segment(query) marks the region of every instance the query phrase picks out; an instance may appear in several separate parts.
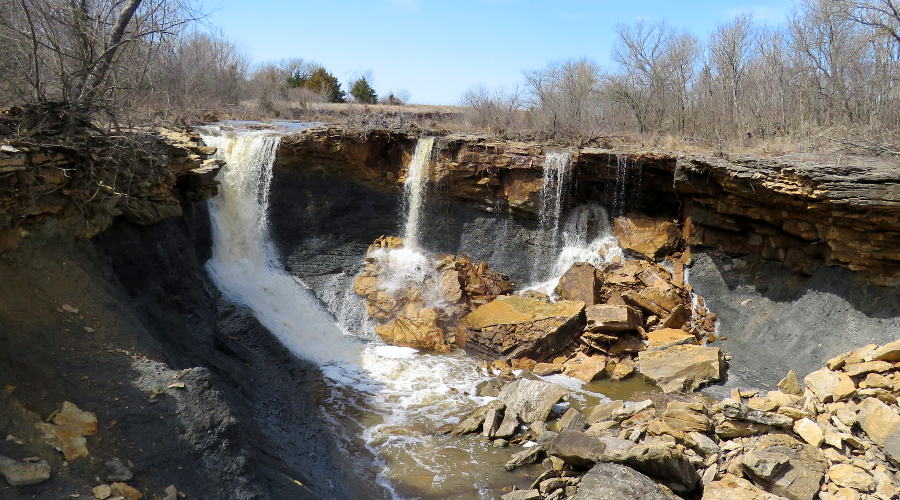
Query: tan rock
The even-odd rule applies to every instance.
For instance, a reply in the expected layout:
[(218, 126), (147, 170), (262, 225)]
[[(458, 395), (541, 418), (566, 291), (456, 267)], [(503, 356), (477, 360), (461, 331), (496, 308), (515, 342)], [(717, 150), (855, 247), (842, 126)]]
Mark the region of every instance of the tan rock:
[(659, 257), (676, 248), (680, 239), (681, 230), (677, 223), (669, 220), (633, 215), (618, 217), (613, 220), (613, 233), (622, 248), (636, 252), (653, 259)]
[(641, 312), (634, 307), (623, 305), (596, 304), (588, 306), (585, 310), (586, 320), (586, 330), (593, 331), (613, 332), (635, 330), (643, 324), (643, 320)]
[(533, 373), (537, 375), (542, 376), (563, 372), (564, 367), (562, 364), (554, 363), (536, 363), (532, 370)]
[(627, 333), (619, 336), (618, 340), (611, 344), (607, 350), (608, 354), (615, 355), (640, 352), (646, 348), (642, 339), (637, 334), (631, 333)]
[(112, 491), (110, 485), (106, 484), (101, 484), (92, 488), (92, 493), (94, 497), (98, 500), (104, 500), (108, 498), (112, 495)]
[(786, 376), (776, 385), (783, 393), (800, 396), (804, 393), (799, 378), (794, 370), (790, 370)]
[(747, 480), (730, 473), (726, 473), (721, 479), (711, 482), (704, 488), (702, 500), (780, 500), (784, 498), (767, 492), (757, 487)]
[(614, 380), (621, 380), (631, 375), (635, 370), (635, 363), (631, 358), (627, 357), (625, 358), (621, 358), (616, 362), (611, 374), (611, 378)]
[(880, 446), (884, 446), (889, 437), (900, 434), (900, 415), (890, 406), (875, 398), (867, 398), (859, 404), (858, 408), (857, 419), (860, 426), (866, 433), (873, 442)]
[(384, 324), (379, 324), (374, 327), (376, 332), (387, 344), (433, 350), (439, 352), (448, 352), (451, 348), (443, 329), (438, 322), (438, 315), (435, 309), (424, 307), (418, 303), (406, 303), (400, 310), (394, 319)]
[(576, 356), (568, 361), (564, 365), (564, 374), (578, 379), (586, 383), (600, 378), (604, 371), (608, 359), (603, 355), (587, 356), (580, 352)]
[(62, 452), (66, 460), (71, 462), (80, 458), (88, 457), (89, 453), (86, 446), (87, 441), (84, 436), (93, 435), (97, 430), (97, 419), (93, 413), (83, 411), (71, 402), (64, 402), (60, 411), (55, 414), (51, 423), (40, 422), (35, 424), (36, 428), (41, 431), (45, 440), (52, 446)]
[(563, 300), (553, 303), (547, 303), (537, 299), (520, 296), (501, 296), (479, 307), (465, 317), (470, 333), (465, 345), (465, 349), (496, 356), (527, 357), (540, 361), (549, 359), (570, 345), (573, 340), (581, 334), (584, 324), (584, 303)]
[(838, 464), (830, 467), (828, 471), (828, 476), (831, 481), (841, 487), (851, 488), (859, 491), (868, 492), (873, 490), (875, 485), (874, 478), (867, 472), (855, 466), (847, 464)]
[(879, 347), (875, 344), (870, 344), (856, 349), (850, 352), (844, 361), (845, 365), (849, 365), (872, 360), (872, 356)]
[(683, 391), (693, 391), (703, 384), (712, 381), (719, 380), (722, 375), (723, 356), (720, 349), (693, 345), (679, 345), (662, 350), (654, 351), (644, 351), (639, 354), (639, 371), (654, 380), (665, 392)]
[(696, 344), (696, 338), (691, 334), (681, 329), (665, 328), (661, 328), (647, 333), (649, 344), (649, 349), (664, 349), (675, 345), (690, 344)]
[(895, 362), (900, 362), (900, 340), (896, 340), (896, 341), (883, 345), (872, 352), (871, 356), (871, 360)]
[(869, 373), (863, 381), (859, 385), (860, 388), (878, 388), (892, 390), (894, 384), (891, 378), (877, 373)]
[(114, 496), (122, 497), (128, 500), (140, 500), (143, 496), (137, 489), (125, 483), (119, 482), (115, 482), (110, 485), (111, 494)]
[(884, 372), (893, 369), (893, 364), (886, 361), (870, 361), (851, 364), (847, 364), (844, 366), (844, 370), (849, 376), (854, 377), (874, 372)]
[(768, 397), (760, 397), (759, 396), (750, 398), (747, 402), (747, 405), (751, 408), (759, 410), (768, 412), (775, 411), (779, 407), (779, 403), (773, 399)]
[(804, 382), (820, 402), (840, 401), (849, 398), (855, 391), (856, 387), (852, 380), (845, 374), (831, 371), (826, 368), (822, 368), (809, 374), (804, 378)]
[(794, 422), (793, 428), (794, 432), (798, 434), (804, 441), (813, 446), (818, 448), (824, 442), (824, 434), (821, 428), (813, 421), (808, 418), (803, 418)]
[(89, 436), (97, 433), (97, 417), (92, 413), (84, 411), (79, 408), (73, 403), (67, 401), (62, 404), (62, 408), (53, 417), (52, 422), (57, 425), (70, 428), (75, 432), (77, 432), (84, 436)]
[(673, 428), (685, 433), (696, 432), (707, 432), (711, 430), (713, 426), (711, 421), (704, 412), (704, 406), (693, 403), (686, 403), (677, 401), (671, 401), (659, 419)]
[(679, 304), (683, 304), (685, 300), (673, 286), (654, 286), (643, 288), (640, 291), (630, 290), (625, 291), (622, 295), (626, 302), (636, 306), (660, 317), (667, 317)]
[(583, 302), (586, 306), (590, 306), (599, 303), (601, 299), (601, 287), (597, 281), (597, 269), (589, 263), (583, 262), (579, 262), (574, 264), (563, 274), (555, 290), (556, 294), (563, 299)]

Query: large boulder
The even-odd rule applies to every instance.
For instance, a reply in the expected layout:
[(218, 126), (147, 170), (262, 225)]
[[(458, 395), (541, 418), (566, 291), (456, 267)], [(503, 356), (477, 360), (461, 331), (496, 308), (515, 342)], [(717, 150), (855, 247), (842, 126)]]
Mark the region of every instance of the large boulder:
[(613, 233), (622, 248), (641, 254), (649, 258), (654, 259), (676, 249), (680, 240), (681, 230), (678, 224), (672, 221), (668, 220), (636, 215), (630, 215), (625, 217), (616, 217), (613, 222)]
[(702, 384), (720, 379), (723, 373), (724, 358), (720, 349), (695, 345), (677, 345), (666, 349), (654, 351), (642, 351), (639, 355), (639, 371), (655, 381), (665, 392), (692, 391), (698, 388)]
[(614, 461), (619, 461), (645, 474), (658, 480), (677, 493), (688, 494), (697, 490), (700, 485), (701, 478), (689, 459), (670, 442), (659, 438), (652, 438), (644, 441), (630, 449), (623, 458), (613, 457)]
[(643, 325), (643, 318), (641, 312), (637, 309), (633, 307), (625, 305), (597, 304), (588, 306), (585, 310), (586, 320), (586, 328), (590, 331), (612, 332), (627, 331), (632, 331)]
[(874, 397), (870, 397), (862, 401), (858, 407), (857, 420), (861, 428), (865, 431), (869, 438), (879, 446), (883, 448), (890, 437), (900, 435), (900, 415), (890, 406)]
[(494, 358), (530, 358), (538, 361), (550, 358), (570, 345), (581, 333), (585, 324), (584, 313), (584, 303), (564, 300), (553, 303), (530, 297), (509, 295), (498, 297), (492, 301), (479, 307), (463, 318), (468, 328), (468, 333), (464, 348), (476, 355)]
[(769, 434), (762, 437), (756, 449), (744, 455), (741, 464), (744, 471), (755, 484), (772, 493), (793, 500), (812, 500), (816, 497), (829, 463), (816, 447), (804, 444), (784, 434)]
[(571, 500), (672, 500), (673, 496), (668, 494), (651, 479), (629, 467), (623, 465), (611, 463), (597, 463), (583, 476), (576, 495)]
[(505, 404), (507, 411), (513, 411), (523, 423), (541, 422), (546, 420), (551, 411), (553, 406), (568, 394), (568, 390), (558, 385), (538, 379), (520, 378), (506, 385), (498, 396), (498, 400)]
[(604, 458), (604, 454), (606, 450), (606, 445), (600, 437), (594, 436), (581, 431), (573, 430), (563, 430), (548, 444), (547, 453), (575, 466), (582, 467), (588, 467)]
[(580, 301), (589, 306), (601, 302), (602, 298), (601, 291), (601, 287), (597, 279), (597, 269), (591, 264), (584, 262), (576, 262), (563, 274), (554, 292), (561, 298), (567, 300)]
[(420, 302), (405, 303), (397, 310), (397, 314), (389, 322), (382, 324), (376, 324), (375, 331), (387, 344), (433, 350), (439, 352), (445, 352), (450, 350), (450, 343), (443, 328), (439, 323), (436, 309), (426, 307)]

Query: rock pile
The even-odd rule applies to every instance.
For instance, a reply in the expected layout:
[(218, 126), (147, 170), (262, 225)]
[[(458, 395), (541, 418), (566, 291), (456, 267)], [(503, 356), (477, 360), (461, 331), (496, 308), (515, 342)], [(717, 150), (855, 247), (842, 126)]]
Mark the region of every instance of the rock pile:
[[(766, 392), (734, 390), (730, 398), (716, 402), (699, 395), (670, 394), (659, 400), (638, 402), (610, 401), (578, 410), (571, 407), (560, 413), (558, 401), (568, 399), (566, 389), (542, 380), (516, 379), (501, 389), (497, 399), (472, 413), (453, 430), (458, 434), (481, 431), (487, 439), (503, 438), (505, 442), (530, 444), (511, 457), (507, 469), (541, 461), (545, 468), (528, 490), (511, 491), (503, 499), (643, 499), (647, 498), (760, 499), (896, 499), (900, 493), (900, 408), (900, 340), (883, 346), (869, 345), (833, 358), (822, 368), (800, 379), (791, 371), (774, 390)], [(502, 425), (514, 420), (524, 426)]]
[(475, 263), (467, 256), (429, 255), (404, 248), (402, 238), (380, 237), (369, 247), (364, 264), (354, 283), (354, 291), (365, 299), (367, 312), (376, 323), (375, 330), (384, 341), (390, 344), (447, 352), (458, 343), (458, 320), (475, 307), (489, 302), (497, 296), (511, 291), (512, 283), (504, 276), (490, 269), (485, 262)]

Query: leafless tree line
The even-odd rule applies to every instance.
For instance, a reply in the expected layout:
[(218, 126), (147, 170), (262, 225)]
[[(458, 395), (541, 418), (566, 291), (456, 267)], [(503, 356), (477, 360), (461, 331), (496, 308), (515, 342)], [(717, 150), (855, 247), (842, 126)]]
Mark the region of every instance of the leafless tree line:
[(480, 87), (465, 94), (464, 103), (470, 106), (470, 123), (502, 133), (526, 131), (547, 137), (582, 140), (615, 133), (671, 134), (699, 141), (709, 146), (751, 142), (802, 134), (821, 128), (847, 128), (863, 131), (876, 139), (896, 139), (900, 130), (900, 3), (896, 0), (802, 0), (782, 27), (761, 26), (744, 14), (718, 27), (705, 42), (662, 23), (637, 23), (620, 27), (612, 56), (617, 67), (605, 71), (589, 60), (567, 61), (525, 73), (523, 91), (496, 94)]

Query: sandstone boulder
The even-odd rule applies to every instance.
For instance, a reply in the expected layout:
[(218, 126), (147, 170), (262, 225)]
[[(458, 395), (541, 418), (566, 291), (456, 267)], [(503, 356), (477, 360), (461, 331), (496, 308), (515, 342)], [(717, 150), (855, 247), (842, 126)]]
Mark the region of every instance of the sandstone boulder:
[(817, 449), (809, 445), (802, 444), (786, 435), (772, 434), (763, 437), (755, 450), (748, 453), (741, 459), (744, 470), (755, 484), (772, 493), (793, 500), (812, 500), (816, 497), (828, 466), (828, 462)]
[(524, 296), (501, 296), (488, 303), (479, 307), (467, 315), (464, 320), (468, 327), (469, 333), (464, 346), (466, 350), (482, 356), (506, 358), (526, 357), (540, 361), (550, 358), (571, 344), (582, 332), (584, 325), (584, 303), (566, 300), (550, 303)]
[(782, 500), (783, 497), (769, 493), (757, 487), (747, 480), (732, 474), (726, 474), (720, 479), (712, 482), (705, 487), (703, 493), (702, 500)]
[(900, 340), (896, 340), (896, 341), (886, 344), (876, 349), (871, 356), (872, 360), (879, 361), (900, 362)]
[(549, 444), (547, 450), (548, 454), (559, 458), (570, 464), (580, 467), (588, 467), (597, 462), (603, 459), (606, 446), (602, 439), (577, 430), (562, 430)]
[(587, 330), (592, 331), (614, 332), (623, 331), (632, 331), (643, 325), (643, 318), (641, 312), (634, 307), (623, 305), (596, 304), (588, 306), (585, 310)]
[(858, 406), (857, 420), (860, 426), (866, 433), (872, 441), (878, 445), (883, 447), (890, 436), (900, 435), (900, 415), (890, 406), (876, 398), (865, 398)]
[(666, 392), (685, 391), (693, 391), (703, 384), (712, 381), (719, 380), (723, 373), (723, 356), (720, 349), (695, 345), (679, 345), (656, 351), (644, 351), (639, 354), (638, 360), (640, 372), (652, 379)]
[(649, 344), (648, 349), (655, 350), (665, 349), (676, 345), (691, 344), (696, 344), (696, 338), (690, 333), (680, 329), (668, 328), (663, 328), (646, 333), (647, 335)]
[(807, 375), (804, 379), (804, 383), (813, 393), (819, 401), (825, 403), (847, 399), (854, 393), (856, 388), (854, 383), (846, 374), (834, 372), (826, 368), (822, 368)]
[(51, 422), (40, 422), (35, 424), (36, 428), (41, 431), (46, 442), (62, 452), (66, 460), (71, 462), (79, 458), (88, 457), (89, 453), (87, 449), (85, 436), (89, 436), (97, 433), (97, 417), (92, 413), (83, 411), (71, 402), (64, 402), (60, 411), (55, 414)]
[(567, 361), (564, 365), (564, 374), (578, 379), (586, 383), (590, 382), (599, 378), (603, 375), (607, 364), (607, 357), (600, 355), (588, 356), (580, 352), (575, 357)]
[(633, 215), (625, 217), (616, 217), (613, 222), (613, 232), (620, 245), (623, 249), (630, 250), (652, 259), (660, 257), (666, 253), (676, 249), (681, 235), (681, 230), (677, 223), (669, 220)]
[(557, 286), (555, 292), (561, 299), (584, 302), (587, 306), (599, 303), (602, 299), (601, 288), (597, 280), (597, 269), (591, 264), (584, 262), (577, 262), (570, 267), (561, 277)]
[(656, 479), (676, 493), (688, 494), (697, 490), (700, 485), (700, 477), (695, 468), (683, 453), (677, 449), (673, 443), (659, 438), (651, 438), (640, 443), (629, 450), (622, 459), (616, 459), (640, 472)]

